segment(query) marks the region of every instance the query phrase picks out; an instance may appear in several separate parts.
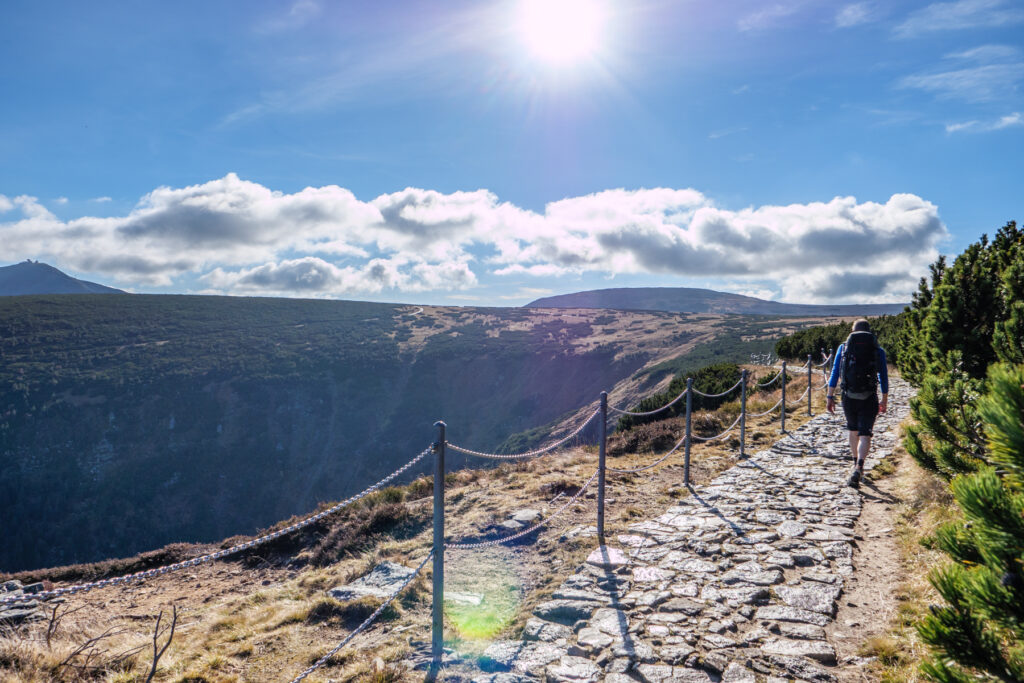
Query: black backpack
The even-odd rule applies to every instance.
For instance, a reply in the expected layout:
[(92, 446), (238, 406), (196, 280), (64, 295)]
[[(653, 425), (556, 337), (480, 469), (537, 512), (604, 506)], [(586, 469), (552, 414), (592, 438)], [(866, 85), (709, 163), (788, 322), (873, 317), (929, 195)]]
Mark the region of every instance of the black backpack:
[(854, 398), (866, 398), (870, 395), (875, 393), (878, 381), (878, 344), (874, 334), (867, 331), (859, 331), (851, 333), (847, 340), (843, 357), (842, 380), (842, 391)]

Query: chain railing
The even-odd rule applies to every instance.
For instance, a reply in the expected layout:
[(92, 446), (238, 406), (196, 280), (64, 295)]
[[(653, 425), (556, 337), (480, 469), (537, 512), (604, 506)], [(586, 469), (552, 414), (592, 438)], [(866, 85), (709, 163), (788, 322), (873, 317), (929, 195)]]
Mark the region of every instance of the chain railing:
[(446, 447), (464, 454), (487, 459), (510, 460), (531, 458), (551, 452), (575, 438), (600, 414), (600, 408), (593, 413), (576, 429), (556, 442), (542, 448), (518, 454), (503, 454), (475, 451), (446, 441)]
[(609, 406), (609, 410), (615, 413), (625, 415), (629, 415), (637, 417), (643, 417), (657, 414), (669, 408), (688, 395), (688, 389), (685, 389), (668, 403), (654, 410), (642, 412), (634, 411), (630, 411)]
[(598, 477), (599, 471), (595, 471), (585, 482), (575, 494), (553, 513), (534, 525), (504, 537), (485, 541), (452, 543), (445, 542), (444, 549), (472, 549), (495, 546), (511, 542), (528, 535), (547, 525), (562, 514), (568, 508), (577, 501), (582, 494), (594, 481)]
[(296, 523), (262, 536), (213, 553), (167, 565), (126, 575), (26, 595), (0, 598), (0, 604), (8, 604), (56, 598), (87, 592), (94, 589), (121, 585), (143, 580), (208, 563), (261, 545), (311, 525), (373, 493), (408, 470), (432, 452), (433, 447), (428, 447), (400, 468), (359, 493), (338, 503), (332, 507), (310, 516)]
[[(786, 400), (787, 380), (787, 362), (782, 360), (781, 368), (773, 379), (764, 383), (753, 383), (753, 387), (766, 387), (780, 381), (781, 398), (767, 411), (752, 413), (747, 408), (748, 371), (744, 369), (739, 381), (724, 392), (709, 395), (694, 388), (692, 378), (687, 378), (686, 389), (662, 407), (652, 411), (640, 412), (608, 407), (606, 392), (601, 394), (599, 407), (568, 434), (541, 448), (516, 454), (488, 453), (467, 448), (447, 441), (445, 422), (437, 422), (438, 437), (434, 444), (421, 452), (400, 468), (359, 493), (305, 519), (273, 532), (220, 551), (157, 568), (118, 577), (46, 591), (26, 596), (0, 597), (0, 605), (68, 596), (103, 587), (123, 585), (217, 560), (271, 541), (315, 523), (378, 490), (417, 464), (430, 454), (434, 453), (433, 542), (431, 551), (397, 590), (384, 600), (378, 608), (335, 647), (291, 681), (298, 683), (320, 668), (378, 618), (387, 607), (420, 573), (428, 563), (433, 562), (431, 655), (434, 668), (439, 667), (443, 653), (443, 625), (444, 561), (445, 551), (484, 548), (513, 542), (536, 532), (560, 517), (596, 482), (597, 486), (597, 530), (599, 539), (604, 542), (604, 496), (606, 473), (627, 474), (643, 472), (659, 466), (682, 448), (684, 452), (684, 484), (690, 486), (690, 453), (693, 442), (713, 442), (723, 439), (739, 426), (740, 457), (745, 457), (747, 419), (767, 416), (779, 409), (782, 430), (785, 434), (786, 408), (807, 399), (807, 409), (810, 416), (814, 368), (826, 365), (832, 355), (816, 366), (809, 355), (805, 364), (797, 370), (807, 370), (807, 389), (793, 401)], [(447, 448), (469, 456), (500, 460), (532, 458), (553, 452), (581, 435), (596, 420), (600, 423), (598, 468), (563, 505), (536, 523), (503, 537), (481, 541), (446, 542), (444, 505), (445, 483), (445, 456)], [(648, 416), (662, 412), (686, 397), (685, 434), (669, 451), (647, 465), (631, 468), (615, 468), (605, 465), (609, 411), (625, 415)], [(706, 437), (694, 435), (692, 431), (693, 395), (718, 399), (733, 392), (740, 387), (740, 414), (726, 429), (717, 435)]]
[(728, 389), (720, 393), (714, 394), (710, 394), (704, 393), (696, 389), (693, 390), (695, 394), (707, 398), (718, 398), (723, 397), (731, 393), (736, 389), (743, 383), (742, 377), (738, 382)]
[(335, 655), (340, 651), (357, 635), (375, 621), (378, 616), (383, 612), (400, 593), (406, 589), (409, 585), (419, 574), (425, 566), (433, 557), (433, 551), (431, 551), (415, 570), (406, 579), (399, 588), (398, 588), (378, 606), (376, 610), (354, 629), (335, 647), (294, 678), (290, 683), (299, 683), (323, 666)]
[(722, 432), (717, 435), (710, 437), (703, 437), (696, 435), (692, 435), (694, 439), (704, 442), (708, 442), (720, 440), (730, 433), (740, 422), (744, 415), (741, 413), (731, 425)]

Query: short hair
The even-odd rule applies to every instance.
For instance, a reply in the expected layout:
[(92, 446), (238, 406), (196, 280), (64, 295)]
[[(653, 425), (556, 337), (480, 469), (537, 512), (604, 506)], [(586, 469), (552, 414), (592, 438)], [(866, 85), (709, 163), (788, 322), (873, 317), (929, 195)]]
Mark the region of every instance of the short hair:
[(870, 322), (866, 319), (858, 319), (853, 323), (852, 332), (866, 331), (870, 331)]

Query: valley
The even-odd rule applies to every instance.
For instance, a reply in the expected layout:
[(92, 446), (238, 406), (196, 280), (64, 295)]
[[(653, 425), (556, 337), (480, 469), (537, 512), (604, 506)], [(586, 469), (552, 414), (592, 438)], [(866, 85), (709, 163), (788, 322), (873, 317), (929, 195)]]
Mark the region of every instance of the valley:
[[(435, 439), (434, 421), (446, 420), (450, 439), (470, 448), (510, 450), (536, 445), (537, 435), (568, 428), (607, 389), (613, 405), (625, 405), (661, 387), (685, 365), (747, 359), (751, 353), (769, 351), (775, 338), (819, 319), (772, 319), (729, 315), (575, 309), (472, 308), (327, 301), (188, 296), (68, 295), (0, 299), (0, 515), (13, 523), (0, 550), (0, 570), (13, 571), (122, 557), (177, 541), (204, 542), (249, 532), (356, 492), (408, 460)], [(453, 453), (450, 470), (466, 464)]]

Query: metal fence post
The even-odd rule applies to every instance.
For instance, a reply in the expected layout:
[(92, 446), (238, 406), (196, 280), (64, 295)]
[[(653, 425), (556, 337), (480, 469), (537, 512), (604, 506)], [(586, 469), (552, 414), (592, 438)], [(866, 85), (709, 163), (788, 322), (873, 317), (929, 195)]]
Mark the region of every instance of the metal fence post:
[(782, 361), (781, 378), (781, 432), (786, 433), (785, 423), (786, 413), (786, 370), (787, 362), (784, 360)]
[(443, 657), (443, 611), (444, 589), (444, 501), (445, 467), (446, 425), (442, 420), (435, 423), (438, 430), (438, 439), (435, 445), (434, 493), (433, 508), (433, 581), (432, 604), (432, 658), (435, 667), (440, 665)]
[(745, 458), (745, 436), (746, 426), (745, 424), (747, 408), (747, 384), (748, 370), (743, 368), (741, 379), (741, 404), (740, 427), (740, 458)]
[(691, 433), (692, 400), (693, 392), (692, 387), (693, 379), (688, 377), (687, 382), (685, 433), (684, 470), (684, 485), (690, 486), (690, 471)]
[(807, 377), (808, 387), (807, 391), (808, 395), (807, 404), (807, 413), (809, 417), (812, 416), (812, 406), (811, 404), (813, 388), (813, 367), (812, 354), (808, 354), (807, 373)]
[(597, 527), (599, 542), (604, 544), (604, 522), (606, 458), (607, 422), (607, 392), (602, 392), (600, 398), (600, 433), (598, 479), (598, 496)]

